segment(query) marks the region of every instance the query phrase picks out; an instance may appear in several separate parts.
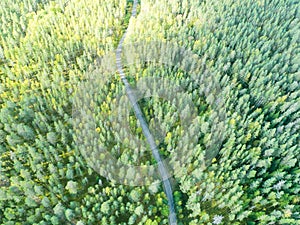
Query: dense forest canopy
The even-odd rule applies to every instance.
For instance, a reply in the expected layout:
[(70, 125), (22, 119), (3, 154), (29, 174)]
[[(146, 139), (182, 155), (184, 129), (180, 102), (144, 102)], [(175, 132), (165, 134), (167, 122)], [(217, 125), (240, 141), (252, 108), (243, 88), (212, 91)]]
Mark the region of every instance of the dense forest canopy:
[[(194, 225), (205, 224), (300, 224), (300, 138), (299, 43), (300, 37), (299, 0), (216, 0), (206, 1), (184, 0), (140, 0), (138, 8), (138, 16), (129, 20), (132, 1), (120, 0), (0, 0), (0, 225), (43, 224), (138, 224), (155, 225), (168, 223), (168, 202), (158, 177), (144, 177), (145, 185), (131, 185), (130, 181), (142, 175), (149, 175), (149, 170), (137, 174), (129, 170), (113, 170), (117, 164), (155, 166), (155, 162), (136, 119), (126, 100), (120, 100), (124, 89), (114, 65), (114, 52), (124, 31), (128, 26), (128, 32), (124, 44), (124, 57), (127, 61), (126, 72), (131, 85), (142, 90), (147, 84), (140, 86), (147, 77), (155, 78), (155, 82), (164, 80), (181, 88), (170, 102), (172, 96), (143, 98), (139, 102), (151, 130), (158, 141), (161, 155), (170, 160), (168, 168), (171, 172), (178, 223)], [(97, 138), (91, 145), (103, 146), (116, 161), (106, 161), (105, 167), (96, 159), (96, 170), (87, 160), (80, 148), (88, 146), (78, 144), (78, 136), (82, 130), (74, 115), (74, 106), (91, 109), (89, 113), (95, 124), (94, 130), (85, 137)], [(161, 59), (175, 59), (174, 52), (184, 59), (164, 64)], [(87, 80), (88, 86), (84, 90), (92, 90), (83, 96), (77, 93)], [(192, 72), (186, 62), (196, 62), (198, 69)], [(190, 98), (189, 109), (177, 106)], [(91, 105), (82, 105), (77, 96), (86, 98)], [(150, 57), (158, 53), (160, 57), (141, 60), (140, 56)], [(182, 118), (192, 118), (191, 123), (183, 123)], [(125, 180), (107, 179), (117, 175)], [(98, 169), (106, 169), (108, 174), (99, 173)], [(119, 119), (118, 113), (126, 116)], [(103, 65), (108, 69), (103, 72)], [(153, 86), (160, 86), (153, 81)]]

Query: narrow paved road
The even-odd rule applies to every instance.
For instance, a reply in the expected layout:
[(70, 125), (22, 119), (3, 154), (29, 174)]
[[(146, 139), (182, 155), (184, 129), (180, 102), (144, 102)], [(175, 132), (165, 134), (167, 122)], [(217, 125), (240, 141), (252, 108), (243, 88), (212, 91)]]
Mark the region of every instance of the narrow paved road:
[[(152, 135), (149, 129), (148, 125), (140, 108), (136, 99), (137, 99), (127, 79), (123, 70), (123, 67), (121, 59), (122, 48), (127, 32), (128, 28), (127, 28), (120, 41), (117, 48), (116, 53), (116, 61), (117, 67), (120, 77), (122, 81), (125, 86), (127, 95), (129, 99), (134, 110), (136, 116), (139, 121), (144, 134), (151, 148), (153, 156), (158, 164), (160, 175), (162, 179), (165, 193), (168, 199), (169, 213), (169, 223), (172, 225), (177, 225), (177, 221), (176, 216), (174, 200), (173, 196), (172, 189), (168, 174), (165, 166), (162, 161), (158, 148)], [(136, 17), (137, 11), (136, 13), (137, 8), (138, 0), (134, 0), (133, 8), (132, 10), (131, 17)]]

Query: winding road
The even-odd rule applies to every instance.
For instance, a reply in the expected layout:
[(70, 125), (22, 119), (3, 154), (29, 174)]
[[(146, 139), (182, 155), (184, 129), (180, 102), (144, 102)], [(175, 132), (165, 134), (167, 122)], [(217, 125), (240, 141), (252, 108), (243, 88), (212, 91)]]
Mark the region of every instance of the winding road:
[[(139, 121), (144, 135), (146, 137), (147, 141), (150, 146), (152, 153), (158, 165), (159, 172), (162, 179), (163, 183), (164, 190), (168, 200), (169, 212), (169, 225), (176, 225), (177, 223), (174, 201), (171, 184), (169, 178), (166, 168), (159, 153), (159, 151), (152, 134), (151, 133), (148, 126), (137, 100), (136, 96), (134, 94), (133, 90), (130, 85), (123, 70), (122, 60), (121, 58), (123, 42), (125, 40), (128, 29), (127, 28), (120, 41), (117, 48), (116, 53), (116, 63), (118, 72), (123, 83), (125, 85), (126, 93), (134, 110), (136, 117)], [(134, 0), (133, 6), (131, 14), (131, 18), (137, 16), (137, 10), (138, 0)]]

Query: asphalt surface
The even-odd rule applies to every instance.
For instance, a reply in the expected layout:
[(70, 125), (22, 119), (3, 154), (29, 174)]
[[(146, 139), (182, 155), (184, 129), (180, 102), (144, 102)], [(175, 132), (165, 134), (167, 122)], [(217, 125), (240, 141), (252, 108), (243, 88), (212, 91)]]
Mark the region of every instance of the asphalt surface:
[[(121, 60), (122, 48), (123, 44), (126, 37), (128, 28), (127, 28), (120, 41), (117, 48), (116, 53), (116, 63), (119, 74), (122, 81), (125, 86), (127, 95), (133, 108), (136, 117), (139, 121), (144, 135), (146, 137), (147, 141), (150, 146), (152, 153), (158, 165), (159, 172), (163, 183), (164, 191), (166, 195), (168, 200), (169, 212), (169, 225), (176, 225), (177, 223), (173, 194), (171, 184), (167, 170), (165, 166), (159, 153), (159, 151), (152, 134), (151, 134), (150, 130), (139, 105), (136, 97), (129, 83), (123, 70), (122, 59)], [(131, 14), (131, 18), (136, 17), (137, 13), (137, 9), (138, 1), (134, 0), (133, 6)]]

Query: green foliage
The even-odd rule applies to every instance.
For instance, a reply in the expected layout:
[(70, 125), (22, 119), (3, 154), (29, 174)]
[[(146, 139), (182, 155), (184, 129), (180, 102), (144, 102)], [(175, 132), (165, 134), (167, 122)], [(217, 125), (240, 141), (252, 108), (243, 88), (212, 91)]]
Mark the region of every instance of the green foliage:
[[(299, 2), (295, 0), (262, 0), (190, 1), (183, 0), (161, 1), (142, 0), (137, 18), (130, 21), (129, 31), (125, 43), (160, 41), (171, 41), (190, 50), (202, 59), (205, 67), (201, 73), (206, 74), (210, 82), (218, 81), (221, 90), (210, 90), (208, 95), (202, 94), (207, 87), (193, 83), (191, 75), (179, 69), (153, 63), (143, 63), (126, 67), (129, 80), (134, 87), (142, 77), (165, 77), (184, 87), (184, 92), (192, 98), (193, 104), (198, 111), (197, 122), (190, 125), (189, 135), (199, 137), (193, 150), (195, 154), (178, 166), (179, 173), (175, 174), (174, 196), (179, 224), (211, 224), (218, 215), (224, 217), (221, 224), (299, 224), (300, 195), (299, 82)], [(0, 0), (0, 224), (144, 224), (151, 225), (166, 224), (168, 219), (167, 201), (160, 184), (155, 184), (145, 187), (134, 187), (117, 184), (101, 176), (88, 166), (76, 143), (76, 131), (72, 125), (73, 98), (80, 82), (87, 79), (87, 74), (101, 56), (114, 49), (128, 24), (132, 1), (116, 0), (97, 1), (89, 0), (46, 0), (40, 1)], [(147, 146), (140, 147), (135, 140), (121, 140), (129, 131), (123, 128), (113, 130), (108, 118), (115, 117), (113, 106), (123, 87), (117, 75), (112, 73), (112, 78), (98, 95), (94, 112), (100, 144), (111, 149), (111, 154), (123, 163), (134, 165), (151, 165), (155, 162)], [(162, 130), (163, 137), (155, 136), (159, 143), (160, 152), (164, 157), (181, 155), (173, 151), (180, 142), (184, 146), (190, 145), (190, 137), (182, 138), (183, 128), (180, 122), (176, 102), (152, 97), (139, 102), (151, 129), (156, 135)], [(205, 152), (206, 147), (213, 141), (215, 124), (224, 126), (224, 139), (215, 152)], [(132, 111), (126, 121), (135, 137), (146, 141)], [(219, 97), (225, 101), (222, 109), (227, 118), (221, 118), (218, 112), (210, 103)], [(137, 175), (131, 170), (119, 172), (126, 178), (131, 178)], [(183, 103), (186, 97), (182, 96), (177, 100)], [(186, 108), (184, 113), (188, 114), (190, 109)]]

